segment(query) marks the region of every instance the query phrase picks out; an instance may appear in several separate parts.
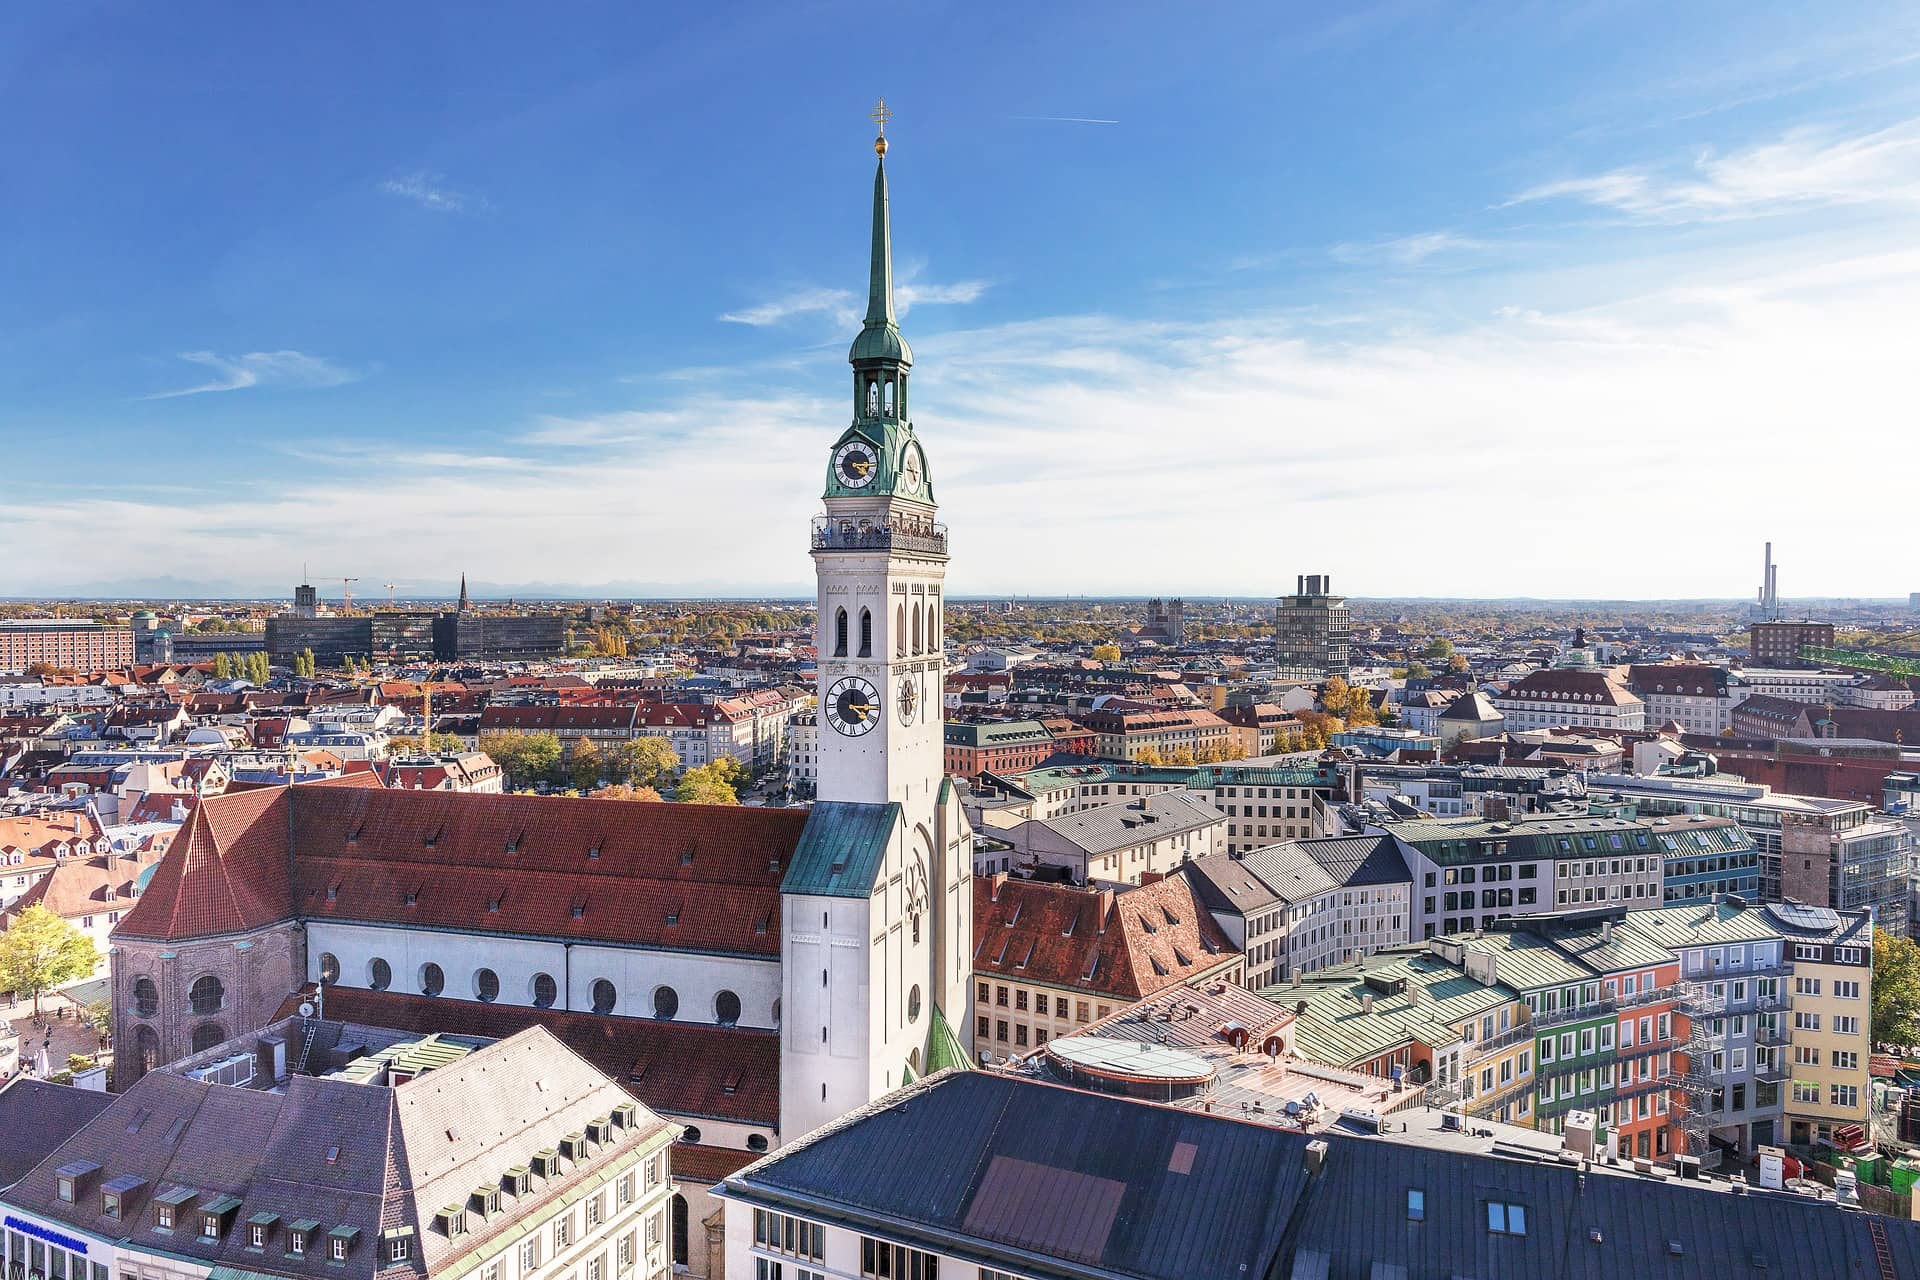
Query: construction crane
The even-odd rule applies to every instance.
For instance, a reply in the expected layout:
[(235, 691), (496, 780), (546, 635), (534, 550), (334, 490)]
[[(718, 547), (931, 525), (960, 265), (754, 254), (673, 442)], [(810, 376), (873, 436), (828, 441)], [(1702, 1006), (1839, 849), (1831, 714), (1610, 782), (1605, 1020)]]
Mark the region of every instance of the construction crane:
[(351, 613), (352, 598), (351, 593), (351, 584), (358, 581), (357, 577), (343, 577), (341, 579), (343, 583), (343, 604), (342, 613)]
[(1850, 649), (1803, 644), (1798, 652), (1801, 659), (1821, 665), (1883, 674), (1896, 679), (1920, 678), (1920, 657), (1881, 653), (1860, 649)]
[(393, 582), (387, 582), (383, 584), (388, 591), (389, 595), (389, 604), (390, 610), (394, 605), (395, 600), (394, 593), (398, 584)]

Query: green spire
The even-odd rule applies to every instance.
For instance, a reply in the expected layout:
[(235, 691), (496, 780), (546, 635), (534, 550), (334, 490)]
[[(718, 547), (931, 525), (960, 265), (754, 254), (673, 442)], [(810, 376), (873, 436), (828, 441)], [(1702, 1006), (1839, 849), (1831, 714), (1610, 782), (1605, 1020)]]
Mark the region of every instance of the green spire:
[(869, 299), (864, 322), (869, 328), (878, 325), (895, 326), (897, 322), (894, 308), (892, 284), (889, 198), (883, 154), (878, 161), (874, 184)]
[(868, 306), (862, 328), (850, 349), (849, 360), (857, 366), (875, 364), (911, 367), (912, 351), (899, 331), (893, 299), (889, 193), (884, 159), (888, 146), (883, 124), (891, 115), (882, 100), (873, 116), (883, 129), (874, 144), (878, 159), (874, 184)]

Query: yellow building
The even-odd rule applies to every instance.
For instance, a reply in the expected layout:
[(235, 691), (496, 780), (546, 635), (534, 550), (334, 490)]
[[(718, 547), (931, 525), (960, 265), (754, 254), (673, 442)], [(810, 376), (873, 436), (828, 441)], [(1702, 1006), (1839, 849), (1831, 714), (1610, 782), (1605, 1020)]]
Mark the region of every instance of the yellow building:
[[(1827, 1140), (1836, 1126), (1867, 1123), (1870, 1104), (1869, 1068), (1872, 965), (1871, 925), (1852, 913), (1840, 914), (1838, 925), (1828, 930), (1790, 936), (1784, 958), (1792, 967), (1786, 1030), (1790, 1038), (1785, 1114), (1789, 1141)], [(1817, 909), (1801, 909), (1811, 917)]]

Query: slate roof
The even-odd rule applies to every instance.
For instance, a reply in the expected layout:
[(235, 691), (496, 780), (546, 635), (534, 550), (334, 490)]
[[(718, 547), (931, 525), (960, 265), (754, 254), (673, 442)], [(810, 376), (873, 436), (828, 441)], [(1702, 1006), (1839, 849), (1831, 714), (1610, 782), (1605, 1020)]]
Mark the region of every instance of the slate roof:
[[(149, 1072), (10, 1190), (7, 1201), (37, 1216), (147, 1249), (250, 1272), (263, 1265), (239, 1224), (261, 1212), (279, 1215), (282, 1235), (269, 1248), (273, 1273), (295, 1276), (419, 1276), (485, 1243), (490, 1234), (512, 1229), (511, 1213), (488, 1223), (470, 1214), (469, 1233), (454, 1240), (427, 1228), (440, 1207), (464, 1203), (474, 1187), (491, 1181), (626, 1101), (624, 1092), (536, 1028), (392, 1088), (305, 1076), (292, 1077), (282, 1093), (199, 1082), (167, 1070)], [(223, 1196), (238, 1199), (235, 1226), (215, 1241), (188, 1230), (157, 1233), (150, 1205), (179, 1191), (192, 1193), (183, 1210), (192, 1215)], [(642, 1111), (637, 1128), (616, 1132), (611, 1146), (568, 1168), (541, 1188), (543, 1196), (557, 1196), (599, 1175), (613, 1157), (657, 1139), (664, 1122)], [(75, 1160), (97, 1163), (101, 1181), (129, 1176), (140, 1184), (124, 1192), (121, 1219), (107, 1219), (92, 1186), (68, 1204), (57, 1199), (54, 1170)], [(283, 1256), (285, 1224), (304, 1218), (319, 1221), (318, 1234), (357, 1231), (346, 1265), (332, 1264), (316, 1244), (299, 1260)], [(411, 1261), (390, 1267), (379, 1233), (393, 1227), (413, 1227), (416, 1246)]]
[[(1298, 1135), (1187, 1111), (1150, 1106), (998, 1074), (940, 1071), (802, 1139), (728, 1180), (721, 1193), (794, 1206), (849, 1223), (897, 1222), (890, 1234), (980, 1259), (1064, 1258), (1110, 1275), (1198, 1280), (1248, 1280), (1266, 1275), (1290, 1211), (1305, 1182)], [(1046, 1264), (1012, 1262), (1022, 1274)]]
[(1041, 821), (1041, 825), (1093, 856), (1130, 847), (1149, 841), (1225, 822), (1225, 815), (1201, 798), (1184, 791), (1170, 791), (1148, 796), (1125, 804), (1111, 804), (1061, 815)]
[(1411, 882), (1405, 847), (1392, 834), (1317, 838), (1289, 841), (1248, 851), (1240, 859), (1247, 873), (1267, 885), (1275, 895), (1288, 902), (1296, 902), (1346, 886)]
[[(743, 1170), (719, 1189), (724, 1197), (789, 1209), (1018, 1274), (1071, 1274), (1155, 1280), (1449, 1280), (1461, 1277), (1553, 1277), (1557, 1280), (1676, 1280), (1753, 1276), (1912, 1277), (1920, 1274), (1920, 1223), (1854, 1212), (1790, 1193), (1729, 1190), (1597, 1168), (1587, 1172), (1529, 1151), (1492, 1154), (1337, 1132), (1310, 1135), (991, 1073), (942, 1073), (890, 1095)], [(1489, 1231), (1488, 1202), (1522, 1206), (1524, 1234)], [(1317, 1174), (1305, 1169), (1309, 1140), (1324, 1143), (1325, 1162)], [(1876, 1263), (1875, 1234), (1886, 1239), (1889, 1272)], [(1423, 1193), (1420, 1219), (1409, 1215), (1409, 1190)]]
[[(336, 986), (327, 988), (325, 1003), (328, 1019), (413, 1032), (503, 1039), (539, 1026), (656, 1112), (777, 1128), (779, 1117), (779, 1032), (693, 1023), (619, 1017)], [(274, 1020), (293, 1016), (308, 991), (288, 996)]]
[(19, 1075), (0, 1090), (0, 1132), (7, 1136), (0, 1144), (0, 1190), (13, 1184), (42, 1162), (51, 1152), (113, 1101), (112, 1095), (52, 1083)]

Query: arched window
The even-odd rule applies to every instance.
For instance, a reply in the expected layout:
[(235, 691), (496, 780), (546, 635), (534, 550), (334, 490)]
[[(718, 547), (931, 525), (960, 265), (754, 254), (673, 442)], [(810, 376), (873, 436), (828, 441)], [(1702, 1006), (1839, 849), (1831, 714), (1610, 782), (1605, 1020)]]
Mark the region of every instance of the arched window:
[(198, 1053), (211, 1049), (223, 1043), (228, 1037), (222, 1025), (216, 1022), (208, 1022), (196, 1025), (191, 1036), (191, 1052)]
[(685, 1125), (678, 1141), (689, 1144), (698, 1144), (701, 1140), (701, 1131), (697, 1126)]
[(846, 609), (842, 608), (836, 611), (835, 624), (834, 655), (842, 657), (847, 656), (848, 648), (848, 618)]
[(765, 1135), (756, 1133), (749, 1135), (746, 1141), (748, 1150), (756, 1153), (765, 1152), (768, 1148), (769, 1143)]
[(907, 1016), (910, 1023), (917, 1021), (921, 1007), (921, 988), (916, 984), (911, 989), (908, 997), (907, 1008)]
[(896, 656), (906, 657), (907, 646), (906, 606), (904, 602), (896, 605), (896, 615), (895, 634), (896, 638), (895, 651)]
[(497, 999), (500, 988), (498, 975), (489, 968), (480, 968), (474, 974), (474, 991), (477, 999), (483, 1002), (492, 1002)]
[(776, 997), (772, 1006), (772, 1023), (775, 1027), (779, 1027), (781, 1023), (782, 1002), (780, 998)]
[(689, 1243), (688, 1204), (683, 1194), (674, 1194), (671, 1203), (671, 1261), (675, 1266), (685, 1267), (689, 1265)]
[(912, 633), (911, 650), (913, 654), (917, 655), (923, 652), (922, 609), (917, 602), (912, 609)]
[(677, 993), (672, 987), (663, 985), (655, 989), (653, 997), (654, 1015), (657, 1019), (671, 1020), (676, 1017), (679, 1005), (679, 999)]
[(142, 1025), (136, 1028), (134, 1037), (135, 1079), (143, 1075), (157, 1066), (159, 1043), (157, 1033), (149, 1026)]
[(330, 985), (338, 982), (340, 974), (340, 964), (337, 956), (332, 953), (322, 953), (319, 958), (319, 982)]
[(224, 988), (219, 979), (212, 975), (206, 975), (196, 980), (191, 986), (189, 996), (191, 1012), (196, 1015), (207, 1015), (220, 1011), (224, 1002)]
[(390, 965), (385, 959), (376, 957), (370, 961), (368, 968), (368, 985), (372, 990), (383, 991), (390, 987), (392, 978)]
[(133, 987), (134, 1013), (141, 1018), (152, 1017), (158, 1012), (158, 994), (156, 985), (150, 978), (142, 977), (135, 980)]
[(895, 389), (893, 380), (889, 379), (884, 382), (882, 404), (884, 413), (889, 416), (893, 415), (895, 411)]
[(715, 998), (714, 1009), (716, 1021), (725, 1026), (732, 1026), (738, 1023), (742, 1007), (739, 995), (729, 990), (721, 990)]
[(867, 394), (868, 416), (876, 416), (879, 410), (880, 398), (879, 386), (877, 380), (869, 379), (867, 386)]
[(557, 1002), (557, 983), (551, 975), (544, 973), (536, 973), (530, 984), (530, 994), (533, 1005), (538, 1008), (550, 1008)]
[(440, 995), (444, 989), (445, 978), (444, 973), (439, 965), (430, 962), (423, 965), (420, 972), (420, 989), (423, 994), (431, 997)]
[(872, 657), (872, 618), (870, 610), (862, 608), (860, 614), (860, 643), (858, 656), (865, 657)]
[(592, 1012), (599, 1014), (612, 1014), (617, 1004), (617, 991), (614, 984), (609, 980), (603, 978), (594, 980), (591, 987)]

